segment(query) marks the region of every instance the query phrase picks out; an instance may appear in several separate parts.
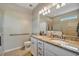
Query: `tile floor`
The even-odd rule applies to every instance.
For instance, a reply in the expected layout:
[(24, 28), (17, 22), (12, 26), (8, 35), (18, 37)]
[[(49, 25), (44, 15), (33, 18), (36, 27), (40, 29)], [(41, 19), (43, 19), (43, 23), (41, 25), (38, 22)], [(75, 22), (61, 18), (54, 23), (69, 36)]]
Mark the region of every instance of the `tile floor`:
[(4, 56), (32, 56), (31, 52), (29, 50), (29, 52), (26, 50), (22, 49), (18, 49), (10, 52), (5, 53)]

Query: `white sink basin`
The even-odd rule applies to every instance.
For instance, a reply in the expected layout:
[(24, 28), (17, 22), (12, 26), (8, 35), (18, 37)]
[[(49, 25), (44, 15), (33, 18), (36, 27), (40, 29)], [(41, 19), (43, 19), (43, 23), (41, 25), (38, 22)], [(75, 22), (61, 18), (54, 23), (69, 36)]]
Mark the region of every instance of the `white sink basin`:
[(75, 47), (67, 44), (61, 44), (61, 46), (67, 48), (71, 50), (78, 51), (78, 48)]

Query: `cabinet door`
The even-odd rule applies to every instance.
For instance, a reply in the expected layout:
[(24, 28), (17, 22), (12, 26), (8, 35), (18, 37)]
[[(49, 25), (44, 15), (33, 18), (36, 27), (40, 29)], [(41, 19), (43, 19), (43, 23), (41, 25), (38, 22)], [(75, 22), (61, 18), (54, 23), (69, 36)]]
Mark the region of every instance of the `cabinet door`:
[(44, 43), (45, 50), (46, 49), (48, 49), (48, 51), (54, 53), (55, 55), (62, 56), (75, 56), (76, 54), (67, 50), (64, 49), (53, 45), (52, 44)]
[(38, 50), (38, 56), (43, 56), (43, 54), (44, 56), (43, 51)]
[(37, 39), (36, 39), (32, 37), (31, 38), (31, 44), (32, 42), (31, 47), (31, 51), (34, 56), (37, 56)]
[(44, 56), (56, 56), (56, 55), (53, 51), (52, 53), (51, 47), (47, 46), (48, 43), (44, 43)]
[(31, 41), (34, 46), (37, 46), (37, 39), (32, 37), (31, 36)]
[(45, 56), (57, 56), (55, 54), (50, 52), (51, 51), (45, 50), (44, 55)]
[(43, 48), (43, 41), (38, 40), (38, 47), (39, 47)]

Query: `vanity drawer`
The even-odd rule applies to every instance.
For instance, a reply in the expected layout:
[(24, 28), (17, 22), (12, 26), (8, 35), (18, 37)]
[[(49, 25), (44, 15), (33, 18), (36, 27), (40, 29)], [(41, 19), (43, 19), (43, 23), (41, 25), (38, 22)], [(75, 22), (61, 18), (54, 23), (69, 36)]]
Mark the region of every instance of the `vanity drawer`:
[(43, 41), (38, 40), (38, 47), (42, 47), (43, 49), (43, 44), (44, 46)]
[(39, 52), (38, 50), (38, 56), (43, 56), (44, 55), (43, 52)]
[(38, 47), (38, 56), (43, 56), (44, 54), (43, 48)]

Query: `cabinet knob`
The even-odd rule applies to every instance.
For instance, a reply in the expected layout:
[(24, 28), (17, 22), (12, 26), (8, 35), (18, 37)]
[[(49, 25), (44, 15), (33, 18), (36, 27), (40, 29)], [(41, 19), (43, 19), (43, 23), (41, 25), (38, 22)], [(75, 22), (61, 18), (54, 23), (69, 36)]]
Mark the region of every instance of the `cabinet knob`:
[(42, 48), (38, 47), (39, 50), (42, 50)]
[(43, 55), (39, 52), (38, 51), (38, 55), (42, 56)]
[(40, 42), (38, 42), (38, 44), (43, 44)]
[(31, 43), (34, 44), (34, 42)]

